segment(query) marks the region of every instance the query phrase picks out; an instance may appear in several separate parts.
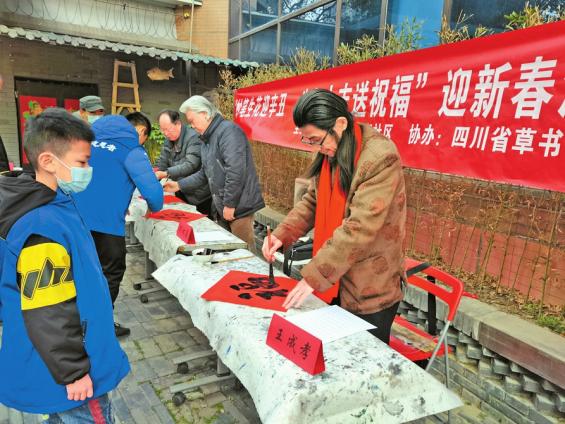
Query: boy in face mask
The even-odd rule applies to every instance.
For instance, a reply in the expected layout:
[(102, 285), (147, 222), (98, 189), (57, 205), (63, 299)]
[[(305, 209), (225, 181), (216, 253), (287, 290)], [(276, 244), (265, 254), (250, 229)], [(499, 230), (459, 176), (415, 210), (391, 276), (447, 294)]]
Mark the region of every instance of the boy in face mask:
[(25, 151), (35, 171), (35, 180), (28, 174), (11, 173), (0, 177), (0, 301), (4, 326), (0, 355), (0, 403), (25, 412), (51, 414), (46, 423), (65, 422), (95, 422), (94, 416), (103, 416), (107, 423), (114, 423), (107, 393), (115, 388), (129, 371), (129, 363), (114, 334), (112, 308), (107, 283), (102, 273), (92, 238), (81, 218), (70, 195), (85, 190), (93, 172), (88, 163), (93, 134), (87, 124), (62, 109), (53, 108), (28, 121), (25, 133)]
[(104, 115), (104, 107), (102, 104), (101, 98), (93, 95), (82, 97), (79, 101), (80, 110), (76, 112), (75, 111), (75, 115), (92, 125), (95, 121)]

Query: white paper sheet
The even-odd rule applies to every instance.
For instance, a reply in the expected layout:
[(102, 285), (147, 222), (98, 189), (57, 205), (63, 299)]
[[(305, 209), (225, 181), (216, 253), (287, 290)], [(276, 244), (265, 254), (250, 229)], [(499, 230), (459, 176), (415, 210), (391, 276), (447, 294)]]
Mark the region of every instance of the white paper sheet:
[(318, 338), (324, 343), (328, 343), (353, 334), (363, 331), (376, 328), (375, 326), (336, 305), (333, 305), (312, 311), (287, 317), (285, 318), (289, 321)]
[(195, 239), (197, 243), (214, 242), (233, 241), (234, 237), (230, 234), (222, 231), (209, 231), (201, 232), (195, 231)]

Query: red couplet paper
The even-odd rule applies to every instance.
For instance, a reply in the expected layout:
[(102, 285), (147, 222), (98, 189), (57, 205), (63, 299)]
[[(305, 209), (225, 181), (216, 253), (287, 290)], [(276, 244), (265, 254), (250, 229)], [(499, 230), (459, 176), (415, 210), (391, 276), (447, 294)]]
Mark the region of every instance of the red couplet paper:
[(212, 287), (201, 296), (208, 301), (219, 301), (229, 303), (285, 312), (286, 310), (282, 305), (287, 295), (296, 285), (297, 281), (293, 279), (285, 277), (275, 277), (275, 282), (270, 282), (268, 275), (256, 274), (239, 271), (230, 271)]
[(176, 235), (183, 241), (188, 244), (195, 244), (195, 238), (193, 229), (190, 224), (190, 223), (186, 221), (183, 221), (179, 223), (179, 224)]
[(152, 213), (146, 216), (148, 217), (146, 218), (153, 219), (172, 221), (176, 221), (178, 222), (185, 221), (189, 222), (205, 217), (205, 215), (197, 213), (193, 213), (180, 210), (170, 209), (166, 209), (161, 211)]
[(184, 201), (177, 197), (172, 195), (165, 195), (164, 198), (164, 204), (182, 203), (186, 203)]
[(273, 314), (267, 337), (266, 343), (280, 354), (290, 360), (310, 374), (315, 375), (325, 371), (325, 363), (323, 355), (323, 348), (321, 340), (297, 326), (291, 323), (279, 315)]

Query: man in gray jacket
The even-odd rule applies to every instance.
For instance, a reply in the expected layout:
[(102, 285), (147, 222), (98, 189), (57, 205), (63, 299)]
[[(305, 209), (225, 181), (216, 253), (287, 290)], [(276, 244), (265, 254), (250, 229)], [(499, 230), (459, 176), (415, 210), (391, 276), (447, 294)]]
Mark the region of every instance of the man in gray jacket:
[(248, 244), (250, 251), (256, 251), (253, 229), (254, 213), (265, 206), (248, 141), (242, 129), (232, 122), (224, 119), (214, 105), (202, 96), (193, 96), (181, 105), (180, 111), (186, 114), (187, 120), (199, 134), (203, 142), (202, 149), (202, 170), (177, 182), (165, 183), (165, 191), (173, 191), (180, 190), (187, 195), (205, 183), (209, 185), (213, 200), (212, 207), (218, 223)]
[[(174, 181), (178, 181), (201, 170), (201, 149), (202, 143), (198, 135), (192, 128), (182, 124), (179, 113), (172, 110), (162, 110), (158, 116), (158, 120), (161, 131), (166, 137), (157, 166), (156, 176), (160, 180), (164, 178)], [(199, 212), (210, 216), (211, 195), (207, 184), (203, 184), (202, 186), (194, 189), (188, 195), (181, 192), (176, 193), (176, 195), (196, 207)]]

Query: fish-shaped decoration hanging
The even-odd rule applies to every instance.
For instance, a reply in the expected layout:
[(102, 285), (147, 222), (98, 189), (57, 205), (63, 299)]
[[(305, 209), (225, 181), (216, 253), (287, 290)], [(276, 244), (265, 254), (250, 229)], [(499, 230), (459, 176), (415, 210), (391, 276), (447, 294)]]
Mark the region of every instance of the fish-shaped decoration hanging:
[(168, 70), (163, 70), (157, 67), (154, 67), (147, 71), (147, 75), (149, 79), (154, 81), (167, 80), (174, 78), (173, 72), (173, 68), (172, 68)]

